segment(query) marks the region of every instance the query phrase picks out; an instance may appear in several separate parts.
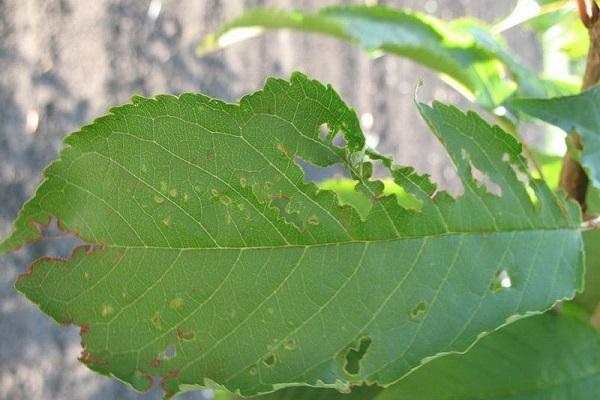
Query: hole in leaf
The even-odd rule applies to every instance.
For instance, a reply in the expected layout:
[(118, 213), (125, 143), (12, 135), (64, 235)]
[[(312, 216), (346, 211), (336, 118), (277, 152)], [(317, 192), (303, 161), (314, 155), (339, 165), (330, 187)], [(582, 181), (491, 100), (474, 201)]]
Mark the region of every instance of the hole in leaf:
[(301, 229), (303, 222), (300, 216), (300, 207), (292, 202), (289, 197), (281, 193), (274, 195), (269, 196), (270, 201), (269, 206), (279, 209), (279, 216), (288, 222), (294, 225), (299, 229)]
[(350, 174), (346, 170), (341, 164), (336, 164), (326, 167), (318, 166), (305, 161), (302, 159), (297, 157), (293, 161), (304, 170), (304, 183), (314, 182), (312, 183), (320, 182), (326, 179), (333, 179), (350, 178)]
[[(522, 170), (517, 164), (511, 163), (510, 165), (517, 178), (525, 187), (528, 195), (530, 199), (533, 204), (538, 204), (538, 200), (539, 201), (535, 192), (531, 185), (531, 181), (529, 175)], [(506, 160), (510, 161), (510, 155), (506, 154), (503, 156), (503, 160), (508, 159)]]
[(159, 359), (168, 360), (174, 358), (176, 354), (176, 349), (174, 345), (170, 344), (169, 344), (165, 350), (165, 351), (160, 354), (159, 355)]
[(501, 186), (494, 182), (489, 175), (477, 168), (471, 159), (467, 150), (463, 148), (461, 151), (462, 158), (468, 162), (471, 170), (471, 174), (474, 181), (485, 188), (487, 192), (496, 196), (500, 197), (502, 194), (502, 190)]
[(264, 365), (268, 367), (272, 367), (277, 361), (277, 357), (275, 354), (271, 354), (267, 356), (262, 360), (262, 361)]
[(367, 216), (371, 208), (372, 204), (366, 195), (356, 190), (355, 188), (359, 181), (348, 179), (327, 179), (319, 184), (320, 189), (334, 191), (337, 196), (339, 204), (343, 206), (346, 205), (352, 206), (359, 214), (363, 219)]
[(502, 196), (502, 189), (497, 183), (493, 182), (491, 178), (486, 174), (480, 170), (470, 161), (472, 175), (475, 180), (479, 183), (483, 185), (488, 193), (492, 194), (499, 197)]
[(500, 270), (496, 275), (494, 279), (490, 285), (490, 290), (496, 293), (504, 289), (512, 288), (513, 284), (512, 279), (510, 275), (507, 270)]
[(319, 138), (324, 142), (329, 140), (328, 137), (330, 133), (330, 130), (327, 123), (324, 123), (319, 126)]
[(346, 360), (344, 369), (348, 374), (352, 375), (356, 375), (360, 370), (360, 363), (366, 354), (372, 342), (371, 337), (365, 337), (360, 340), (358, 348), (350, 348), (346, 355)]
[(407, 209), (420, 210), (423, 204), (415, 197), (401, 186), (396, 183), (391, 175), (390, 171), (384, 166), (382, 160), (372, 160), (371, 163), (373, 164), (374, 176), (382, 182), (384, 186), (381, 196), (385, 196), (394, 195), (399, 206)]
[(46, 224), (36, 222), (32, 223), (39, 232), (41, 241), (32, 243), (33, 253), (37, 253), (37, 247), (43, 247), (43, 252), (47, 257), (70, 258), (74, 251), (84, 246), (86, 252), (90, 254), (94, 251), (95, 247), (82, 241), (75, 232), (70, 232), (63, 227), (58, 219), (51, 217)]
[(410, 311), (410, 319), (414, 321), (418, 320), (424, 315), (427, 310), (427, 303), (423, 302), (421, 302), (414, 308)]

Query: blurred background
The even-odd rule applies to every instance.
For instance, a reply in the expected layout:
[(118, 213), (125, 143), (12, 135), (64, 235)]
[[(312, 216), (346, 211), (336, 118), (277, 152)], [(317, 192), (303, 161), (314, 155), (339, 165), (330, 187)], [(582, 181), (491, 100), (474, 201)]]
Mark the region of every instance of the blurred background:
[[(195, 55), (195, 48), (205, 34), (215, 31), (226, 20), (253, 6), (267, 6), (313, 10), (329, 5), (365, 1), (297, 0), (0, 0), (0, 239), (7, 235), (18, 210), (40, 182), (42, 169), (56, 157), (64, 136), (105, 113), (110, 106), (126, 102), (134, 94), (150, 96), (161, 93), (202, 92), (214, 97), (232, 101), (261, 87), (268, 76), (288, 77), (293, 70), (300, 70), (319, 80), (332, 84), (358, 113), (364, 128), (380, 151), (394, 155), (399, 164), (409, 164), (433, 175), (434, 180), (452, 191), (456, 184), (454, 172), (442, 148), (435, 140), (417, 114), (413, 101), (413, 91), (420, 78), (425, 82), (419, 96), (424, 100), (435, 99), (465, 107), (474, 107), (430, 72), (407, 60), (389, 56), (373, 59), (357, 47), (321, 36), (290, 32), (273, 32), (200, 58)], [(13, 282), (29, 262), (41, 255), (68, 253), (69, 244), (58, 245), (39, 244), (0, 259), (0, 399), (160, 399), (159, 389), (142, 395), (111, 379), (94, 374), (77, 361), (80, 350), (78, 328), (57, 326), (14, 290)], [(365, 2), (414, 9), (446, 19), (468, 16), (492, 22), (506, 16), (516, 4), (516, 0), (399, 0)], [(531, 67), (541, 70), (543, 57), (540, 46), (533, 33), (516, 27), (505, 34), (510, 45)], [(539, 141), (541, 136), (532, 128), (527, 130), (526, 140)], [(186, 399), (208, 399), (209, 393), (195, 393), (180, 397)]]

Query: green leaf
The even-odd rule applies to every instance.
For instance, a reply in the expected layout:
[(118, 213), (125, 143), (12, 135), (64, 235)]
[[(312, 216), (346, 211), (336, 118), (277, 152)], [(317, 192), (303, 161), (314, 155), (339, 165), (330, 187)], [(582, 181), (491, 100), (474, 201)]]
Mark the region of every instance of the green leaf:
[[(531, 27), (537, 30), (546, 30), (550, 28), (549, 24), (545, 22), (550, 20), (556, 24), (567, 15), (573, 12), (573, 4), (571, 0), (518, 0), (517, 3), (510, 14), (496, 23), (493, 29), (498, 32), (502, 32), (523, 24)], [(543, 23), (543, 27), (539, 25)]]
[[(548, 309), (558, 300), (572, 297), (582, 283), (580, 212), (576, 204), (555, 196), (545, 184), (528, 176), (520, 145), (514, 138), (477, 116), (439, 103), (417, 107), (454, 162), (466, 192), (456, 200), (413, 169), (393, 167), (391, 160), (366, 149), (356, 114), (344, 104), (334, 90), (297, 73), (289, 81), (269, 78), (264, 89), (232, 105), (197, 94), (137, 98), (68, 137), (59, 159), (47, 168), (44, 181), (19, 214), (12, 234), (0, 246), (1, 253), (41, 238), (39, 227), (56, 217), (62, 229), (77, 235), (86, 243), (67, 260), (41, 259), (17, 283), (17, 288), (56, 321), (82, 326), (83, 362), (96, 371), (119, 378), (141, 391), (150, 388), (153, 376), (160, 376), (167, 395), (198, 386), (227, 388), (249, 395), (300, 384), (343, 388), (368, 381), (389, 385), (438, 354), (466, 350), (479, 336), (523, 315)], [(323, 167), (342, 165), (356, 181), (355, 189), (372, 203), (364, 218), (350, 205), (341, 206), (336, 195), (305, 180), (298, 160)], [(381, 161), (399, 186), (421, 204), (418, 210), (401, 207), (395, 195), (385, 195), (383, 182), (372, 179), (372, 159)], [(332, 139), (342, 133), (347, 145), (339, 148)], [(490, 188), (473, 177), (474, 172), (487, 176)], [(323, 124), (331, 131), (325, 138), (319, 135)]]
[[(289, 388), (264, 396), (256, 397), (255, 400), (298, 400), (307, 399), (324, 400), (450, 400), (459, 399), (482, 400), (545, 400), (554, 399), (587, 400), (595, 398), (600, 382), (600, 335), (592, 326), (573, 317), (551, 313), (520, 320), (482, 339), (468, 353), (445, 356), (434, 360), (396, 384), (385, 389), (370, 387), (360, 387), (352, 390), (350, 396), (331, 390), (308, 388)], [(219, 393), (219, 400), (236, 399), (235, 395)]]
[(550, 99), (517, 99), (510, 102), (511, 106), (525, 113), (554, 125), (560, 128), (569, 134), (575, 131), (581, 135), (583, 148), (582, 157), (582, 164), (588, 170), (590, 178), (596, 187), (600, 187), (600, 86), (596, 86), (580, 94)]
[[(523, 95), (531, 97), (542, 97), (566, 94), (564, 86), (549, 80), (540, 79), (537, 74), (525, 65), (506, 45), (503, 39), (482, 22), (470, 19), (460, 19), (449, 23), (414, 11), (392, 9), (384, 6), (367, 6), (356, 5), (325, 8), (313, 14), (296, 11), (290, 12), (272, 9), (252, 9), (241, 16), (226, 23), (217, 34), (208, 36), (198, 48), (200, 54), (229, 45), (257, 34), (266, 29), (279, 29), (284, 28), (324, 34), (354, 43), (371, 52), (384, 52), (408, 58), (437, 72), (459, 90), (488, 109), (493, 109), (518, 90)], [(516, 83), (506, 77), (506, 70), (515, 77)]]
[[(594, 314), (600, 305), (600, 230), (594, 230), (592, 231), (584, 232), (583, 237), (586, 256), (585, 287), (583, 292), (577, 295), (574, 301), (580, 305), (590, 314)], [(587, 196), (588, 213), (595, 215), (600, 214), (600, 190), (590, 185)]]

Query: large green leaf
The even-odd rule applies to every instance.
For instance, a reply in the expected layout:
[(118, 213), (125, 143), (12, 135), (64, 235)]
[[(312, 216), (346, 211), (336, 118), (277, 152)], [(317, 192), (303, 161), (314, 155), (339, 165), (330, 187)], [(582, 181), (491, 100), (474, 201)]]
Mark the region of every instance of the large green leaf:
[(600, 187), (600, 86), (596, 86), (580, 94), (550, 99), (517, 99), (511, 102), (512, 106), (525, 113), (559, 127), (569, 134), (575, 131), (581, 135), (583, 148), (581, 159), (582, 164), (589, 172), (590, 177), (596, 187)]
[[(261, 30), (286, 28), (325, 34), (355, 43), (372, 52), (384, 52), (408, 58), (440, 73), (464, 93), (465, 91), (479, 103), (489, 109), (493, 109), (516, 91), (528, 97), (542, 97), (565, 94), (565, 87), (540, 78), (517, 57), (506, 45), (503, 39), (482, 22), (470, 19), (463, 19), (447, 22), (412, 11), (394, 9), (382, 6), (370, 6), (355, 5), (330, 7), (313, 14), (296, 11), (290, 12), (272, 9), (252, 9), (241, 16), (226, 23), (217, 34), (208, 36), (199, 48), (200, 53), (231, 44), (257, 33)], [(506, 78), (506, 69), (514, 76), (515, 81)]]
[[(573, 317), (551, 313), (520, 320), (482, 339), (465, 355), (454, 354), (436, 359), (396, 384), (384, 389), (373, 387), (360, 387), (353, 389), (349, 396), (333, 390), (306, 388), (288, 388), (268, 395), (257, 397), (256, 400), (403, 400), (454, 400), (458, 399), (483, 400), (588, 400), (596, 398), (600, 384), (600, 335), (592, 326)], [(220, 400), (236, 399), (236, 396), (226, 393), (219, 393), (216, 398)]]
[[(582, 293), (577, 295), (574, 301), (582, 306), (588, 313), (593, 314), (596, 310), (600, 310), (600, 230), (592, 230), (583, 234), (586, 257), (585, 287)], [(596, 215), (600, 215), (600, 189), (595, 188), (590, 185), (587, 196), (587, 212)]]
[[(449, 152), (466, 191), (456, 200), (410, 168), (393, 168), (391, 160), (366, 149), (357, 117), (331, 88), (294, 73), (290, 82), (270, 78), (264, 89), (232, 105), (197, 94), (137, 98), (68, 137), (60, 158), (45, 171), (45, 181), (20, 212), (12, 235), (0, 245), (0, 254), (40, 237), (39, 227), (55, 216), (63, 230), (74, 233), (87, 243), (67, 260), (41, 259), (17, 283), (17, 288), (55, 320), (82, 326), (83, 361), (96, 371), (115, 376), (141, 390), (151, 387), (151, 376), (160, 376), (168, 395), (196, 385), (221, 385), (249, 396), (292, 384), (343, 387), (368, 381), (388, 385), (442, 352), (465, 351), (483, 332), (492, 331), (517, 316), (545, 310), (561, 299), (572, 297), (582, 283), (582, 246), (579, 211), (576, 204), (555, 196), (543, 182), (528, 177), (520, 144), (511, 136), (477, 116), (442, 104), (418, 105), (418, 109)], [(339, 164), (347, 169), (357, 183), (355, 187), (371, 204), (364, 218), (351, 206), (341, 206), (335, 194), (305, 181), (298, 159), (323, 167)], [(421, 204), (417, 210), (402, 207), (394, 195), (385, 196), (382, 182), (371, 179), (372, 165), (365, 157), (382, 161), (398, 185)], [(341, 132), (347, 144), (339, 148), (332, 139)], [(325, 138), (319, 135), (324, 124), (331, 130)]]

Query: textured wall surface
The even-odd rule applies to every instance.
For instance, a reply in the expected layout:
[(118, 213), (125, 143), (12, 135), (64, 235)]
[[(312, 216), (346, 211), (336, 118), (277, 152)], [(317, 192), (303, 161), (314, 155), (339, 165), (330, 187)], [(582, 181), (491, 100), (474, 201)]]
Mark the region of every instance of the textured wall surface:
[[(420, 171), (432, 173), (434, 179), (451, 187), (454, 174), (442, 149), (419, 118), (412, 100), (412, 93), (419, 78), (426, 83), (420, 95), (423, 100), (437, 99), (468, 106), (461, 98), (429, 72), (405, 60), (389, 57), (372, 60), (357, 48), (319, 36), (285, 32), (274, 32), (202, 58), (195, 57), (194, 48), (204, 34), (215, 30), (224, 19), (238, 15), (245, 8), (258, 5), (313, 9), (341, 2), (330, 0), (130, 0), (0, 0), (0, 238), (5, 237), (18, 210), (40, 182), (42, 168), (55, 158), (65, 135), (106, 112), (110, 105), (126, 102), (132, 94), (147, 95), (195, 91), (232, 101), (258, 88), (269, 75), (288, 77), (293, 70), (301, 70), (316, 78), (333, 84), (360, 114), (369, 113), (375, 118), (369, 133), (376, 137), (381, 151), (394, 154), (399, 163), (415, 165)], [(159, 389), (145, 395), (137, 394), (124, 385), (92, 373), (76, 360), (80, 350), (77, 328), (57, 326), (14, 290), (13, 283), (28, 262), (43, 254), (68, 254), (69, 243), (36, 245), (0, 259), (0, 399), (114, 399), (161, 398)], [(507, 13), (517, 1), (473, 0), (401, 0), (381, 3), (431, 12), (443, 18), (470, 16), (492, 21)], [(510, 32), (510, 41), (527, 61), (535, 66), (537, 49), (528, 33)], [(181, 398), (202, 399), (202, 394), (196, 393)]]

